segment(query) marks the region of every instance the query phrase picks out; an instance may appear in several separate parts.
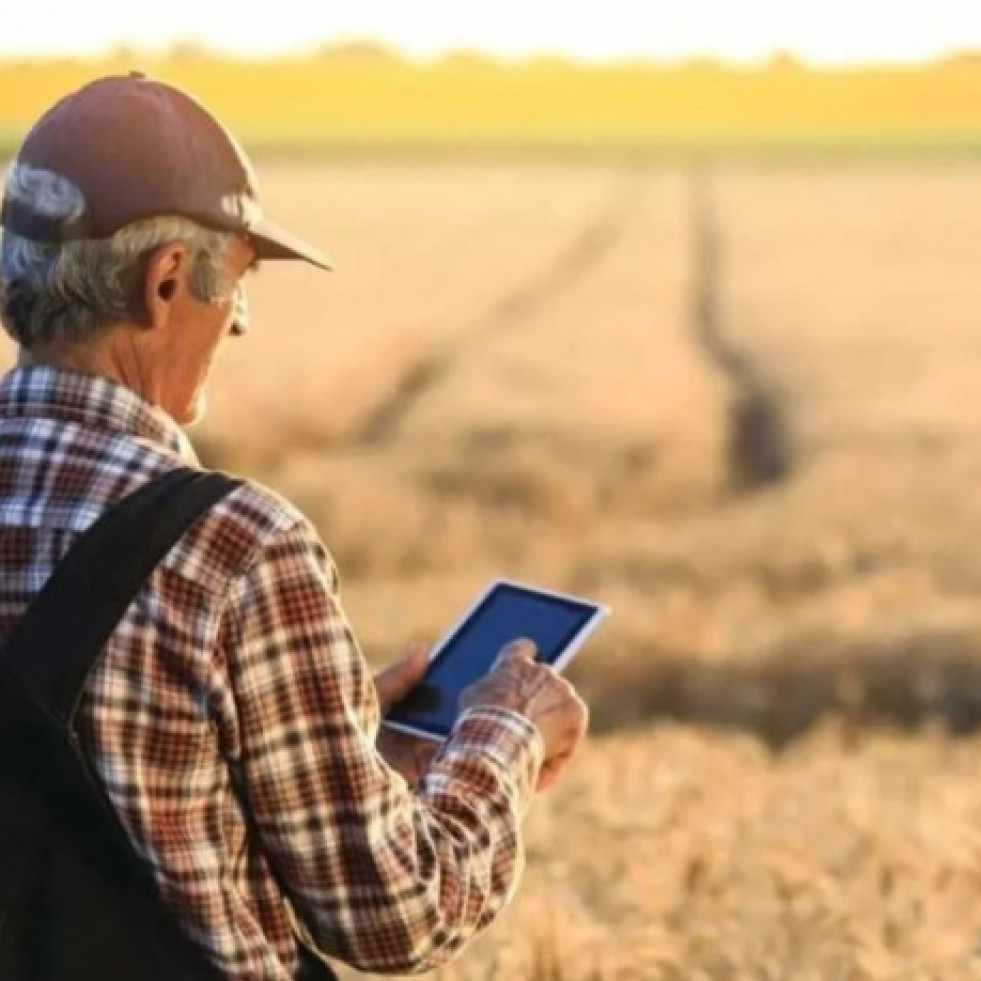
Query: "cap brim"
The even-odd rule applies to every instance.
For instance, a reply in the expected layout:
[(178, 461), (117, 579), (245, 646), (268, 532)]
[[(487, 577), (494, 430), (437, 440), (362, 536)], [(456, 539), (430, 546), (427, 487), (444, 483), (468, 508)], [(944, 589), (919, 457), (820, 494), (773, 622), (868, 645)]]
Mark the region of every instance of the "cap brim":
[(326, 271), (333, 270), (334, 266), (324, 254), (301, 239), (272, 222), (264, 218), (249, 229), (249, 234), (255, 245), (257, 257), (265, 260), (296, 259), (304, 260)]

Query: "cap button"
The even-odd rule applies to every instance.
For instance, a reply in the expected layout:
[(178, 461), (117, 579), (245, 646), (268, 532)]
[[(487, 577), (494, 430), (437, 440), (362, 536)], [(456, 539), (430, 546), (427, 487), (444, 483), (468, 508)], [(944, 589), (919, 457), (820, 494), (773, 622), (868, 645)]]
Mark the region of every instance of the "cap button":
[(130, 78), (146, 80), (146, 76), (145, 72), (137, 70), (131, 70), (128, 74)]

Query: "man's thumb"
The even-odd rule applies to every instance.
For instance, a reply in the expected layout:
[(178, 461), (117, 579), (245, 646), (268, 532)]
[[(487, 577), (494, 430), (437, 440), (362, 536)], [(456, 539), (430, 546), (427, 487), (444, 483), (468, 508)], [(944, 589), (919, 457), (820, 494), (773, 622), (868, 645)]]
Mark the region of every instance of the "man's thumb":
[(425, 673), (428, 663), (428, 646), (423, 643), (414, 643), (405, 656), (382, 671), (375, 679), (381, 704), (386, 707), (404, 698), (419, 682)]
[(429, 647), (424, 643), (416, 642), (411, 644), (407, 653), (398, 663), (399, 672), (397, 680), (405, 686), (404, 694), (417, 684), (425, 672), (429, 661)]

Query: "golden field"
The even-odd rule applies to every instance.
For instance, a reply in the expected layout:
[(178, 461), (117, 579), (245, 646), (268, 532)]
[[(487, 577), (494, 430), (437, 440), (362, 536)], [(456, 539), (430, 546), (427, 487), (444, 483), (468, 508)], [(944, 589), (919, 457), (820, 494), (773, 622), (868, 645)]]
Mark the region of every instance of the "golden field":
[(590, 63), (553, 53), (499, 60), (475, 50), (456, 50), (430, 60), (411, 59), (368, 38), (320, 44), (312, 37), (306, 53), (260, 60), (219, 56), (189, 41), (164, 54), (120, 48), (101, 57), (0, 59), (0, 146), (12, 147), (36, 117), (56, 99), (97, 76), (137, 69), (193, 91), (254, 148), (351, 151), (386, 150), (564, 151), (591, 155), (612, 149), (642, 153), (706, 147), (832, 150), (918, 149), (932, 153), (981, 147), (981, 54), (958, 50), (931, 62), (820, 67), (802, 62), (789, 52), (743, 66), (704, 56), (670, 61), (618, 60)]
[(528, 872), (507, 914), (440, 977), (451, 979), (953, 979), (981, 977), (981, 797), (975, 729), (981, 717), (981, 452), (978, 383), (981, 378), (981, 163), (756, 164), (707, 160), (696, 168), (628, 162), (374, 160), (259, 163), (269, 213), (323, 246), (336, 262), (334, 274), (268, 262), (252, 284), (253, 331), (227, 343), (214, 368), (208, 419), (192, 435), (206, 463), (250, 474), (295, 500), (317, 523), (340, 568), (344, 602), (369, 657), (380, 664), (420, 637), (434, 640), (491, 575), (508, 575), (599, 597), (614, 614), (572, 668), (593, 709), (593, 737), (564, 780), (535, 804), (527, 822)]

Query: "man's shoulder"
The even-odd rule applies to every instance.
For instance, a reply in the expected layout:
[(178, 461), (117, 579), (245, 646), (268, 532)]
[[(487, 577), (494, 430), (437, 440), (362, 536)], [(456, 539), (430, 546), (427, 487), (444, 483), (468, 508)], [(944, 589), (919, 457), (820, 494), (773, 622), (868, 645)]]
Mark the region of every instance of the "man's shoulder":
[(166, 564), (172, 571), (196, 583), (208, 592), (224, 593), (231, 580), (247, 570), (274, 540), (285, 533), (295, 531), (319, 542), (317, 533), (310, 521), (294, 504), (274, 489), (252, 479), (237, 477), (239, 483), (187, 532), (168, 557)]
[(296, 505), (276, 490), (254, 479), (238, 476), (239, 485), (216, 506), (223, 513), (226, 520), (242, 527), (246, 533), (263, 538), (292, 528), (298, 525), (309, 526), (310, 522)]

